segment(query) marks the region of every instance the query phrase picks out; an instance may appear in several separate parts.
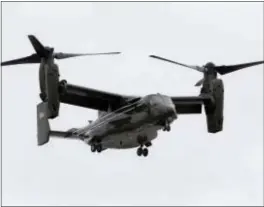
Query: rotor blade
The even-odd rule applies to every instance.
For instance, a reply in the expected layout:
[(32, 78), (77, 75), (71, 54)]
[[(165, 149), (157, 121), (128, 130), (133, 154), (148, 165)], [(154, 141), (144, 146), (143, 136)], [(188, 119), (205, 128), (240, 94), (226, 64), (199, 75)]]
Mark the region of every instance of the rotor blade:
[(119, 54), (122, 52), (110, 52), (106, 53), (85, 53), (81, 54), (65, 53), (56, 53), (54, 54), (54, 58), (59, 59), (69, 58), (73, 57), (82, 56), (97, 55), (108, 55), (115, 54)]
[(203, 67), (195, 66), (187, 65), (177, 62), (167, 59), (157, 56), (153, 55), (148, 56), (154, 58), (158, 59), (172, 63), (183, 66), (184, 67), (190, 68), (201, 72), (204, 72), (205, 69)]
[(222, 75), (226, 74), (242, 69), (253, 66), (257, 65), (262, 64), (264, 63), (264, 61), (256, 61), (258, 62), (243, 63), (245, 64), (231, 65), (227, 66), (223, 65), (224, 66), (215, 66), (215, 70), (220, 74)]
[(8, 61), (2, 62), (1, 65), (2, 66), (14, 65), (21, 64), (36, 63), (40, 63), (41, 59), (37, 54), (32, 54), (31, 56), (23, 57), (24, 58), (15, 59)]
[(34, 35), (28, 35), (28, 37), (37, 54), (41, 57), (46, 57), (46, 50), (45, 48), (40, 42)]
[(197, 87), (202, 85), (204, 81), (204, 78), (200, 80), (195, 84), (196, 87), (197, 85)]

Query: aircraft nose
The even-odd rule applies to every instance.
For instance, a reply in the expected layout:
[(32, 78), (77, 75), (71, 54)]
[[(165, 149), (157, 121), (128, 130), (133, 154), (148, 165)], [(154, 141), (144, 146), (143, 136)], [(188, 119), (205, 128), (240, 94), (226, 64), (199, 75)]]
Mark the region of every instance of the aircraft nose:
[(169, 119), (172, 121), (177, 118), (177, 115), (174, 103), (172, 101), (169, 97), (159, 95), (151, 96), (151, 97), (149, 101), (151, 114), (155, 117), (158, 117), (162, 119)]
[(162, 105), (160, 106), (159, 107), (158, 114), (163, 117), (168, 119), (169, 122), (171, 122), (177, 118), (177, 115), (176, 110), (174, 104), (173, 106), (171, 105)]
[(167, 107), (167, 111), (166, 115), (170, 118), (172, 119), (172, 120), (177, 118), (177, 115), (174, 104), (173, 106), (169, 106)]

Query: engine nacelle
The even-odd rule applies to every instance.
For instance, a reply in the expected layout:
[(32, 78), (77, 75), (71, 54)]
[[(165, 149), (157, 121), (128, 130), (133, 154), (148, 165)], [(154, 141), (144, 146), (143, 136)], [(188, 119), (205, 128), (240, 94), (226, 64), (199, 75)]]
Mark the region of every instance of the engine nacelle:
[(45, 102), (49, 103), (48, 104), (48, 118), (50, 118), (52, 119), (58, 116), (59, 114), (60, 103), (59, 90), (59, 70), (57, 65), (55, 64), (53, 64), (49, 66), (48, 65), (44, 65), (44, 70), (45, 78), (44, 76), (45, 82), (44, 81), (45, 88), (45, 92), (46, 98)]
[(222, 80), (220, 79), (214, 79), (216, 80), (212, 80), (212, 87), (210, 92), (208, 92), (212, 95), (213, 99), (213, 103), (207, 104), (205, 105), (205, 109), (207, 125), (207, 129), (209, 133), (215, 133), (219, 132), (223, 130), (223, 123), (224, 119), (223, 115), (224, 103), (224, 85)]

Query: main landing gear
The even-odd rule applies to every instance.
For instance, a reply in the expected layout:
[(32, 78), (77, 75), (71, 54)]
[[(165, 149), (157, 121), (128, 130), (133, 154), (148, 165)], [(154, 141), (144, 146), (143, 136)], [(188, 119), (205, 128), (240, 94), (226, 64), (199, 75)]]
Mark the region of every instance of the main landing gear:
[(102, 146), (99, 142), (98, 144), (91, 144), (91, 152), (96, 152), (100, 153), (102, 150)]
[(137, 149), (137, 154), (138, 156), (142, 156), (143, 154), (144, 157), (148, 156), (148, 148), (143, 148), (142, 146)]
[[(140, 145), (140, 146), (137, 150), (137, 154), (138, 156), (142, 156), (143, 155), (145, 157), (149, 156), (148, 155), (148, 149), (147, 147), (149, 147), (153, 144), (150, 142), (149, 142), (146, 136), (138, 136), (138, 142)], [(145, 149), (144, 146), (146, 146), (146, 147)]]

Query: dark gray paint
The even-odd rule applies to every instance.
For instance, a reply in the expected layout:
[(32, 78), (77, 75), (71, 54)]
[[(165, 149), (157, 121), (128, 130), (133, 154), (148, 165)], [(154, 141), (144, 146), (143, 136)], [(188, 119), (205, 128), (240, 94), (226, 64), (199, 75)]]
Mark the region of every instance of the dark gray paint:
[[(84, 141), (90, 145), (92, 150), (100, 152), (108, 148), (132, 148), (140, 146), (138, 149), (138, 155), (142, 154), (147, 157), (148, 152), (146, 148), (143, 151), (143, 146), (147, 147), (151, 146), (151, 141), (157, 137), (158, 130), (162, 129), (170, 131), (170, 124), (177, 118), (177, 114), (190, 114), (201, 113), (201, 106), (204, 105), (207, 122), (207, 129), (209, 133), (216, 133), (222, 131), (223, 127), (224, 87), (222, 80), (217, 78), (217, 74), (225, 74), (263, 63), (263, 61), (227, 66), (216, 66), (212, 63), (208, 63), (203, 67), (187, 65), (156, 56), (152, 55), (150, 57), (162, 60), (203, 72), (204, 76), (196, 85), (202, 85), (200, 96), (174, 97), (158, 94), (148, 95), (144, 97), (136, 96), (129, 96), (111, 93), (69, 84), (64, 80), (59, 83), (59, 68), (54, 62), (54, 58), (60, 59), (89, 54), (76, 54), (54, 53), (54, 48), (45, 47), (32, 35), (28, 36), (36, 52), (37, 53), (27, 57), (1, 63), (2, 66), (7, 65), (40, 62), (39, 75), (39, 79), (42, 103), (37, 106), (38, 122), (38, 145), (42, 145), (48, 142), (50, 136), (57, 136), (67, 138), (76, 138)], [(64, 103), (94, 109), (99, 111), (98, 119), (91, 123), (86, 127), (78, 129), (72, 129), (65, 132), (50, 130), (48, 119), (54, 118), (58, 116), (60, 103)]]
[(6, 66), (20, 64), (36, 63), (40, 63), (39, 70), (40, 99), (44, 102), (48, 102), (49, 114), (49, 118), (56, 118), (59, 114), (60, 101), (59, 100), (59, 92), (62, 93), (65, 85), (63, 81), (59, 84), (59, 69), (58, 65), (54, 63), (54, 59), (62, 59), (80, 56), (95, 55), (103, 55), (116, 54), (120, 54), (120, 52), (96, 53), (88, 53), (76, 54), (70, 53), (54, 52), (54, 48), (48, 47), (44, 47), (38, 39), (33, 35), (27, 35), (36, 53), (26, 57), (21, 58), (3, 62), (2, 61), (1, 66)]

